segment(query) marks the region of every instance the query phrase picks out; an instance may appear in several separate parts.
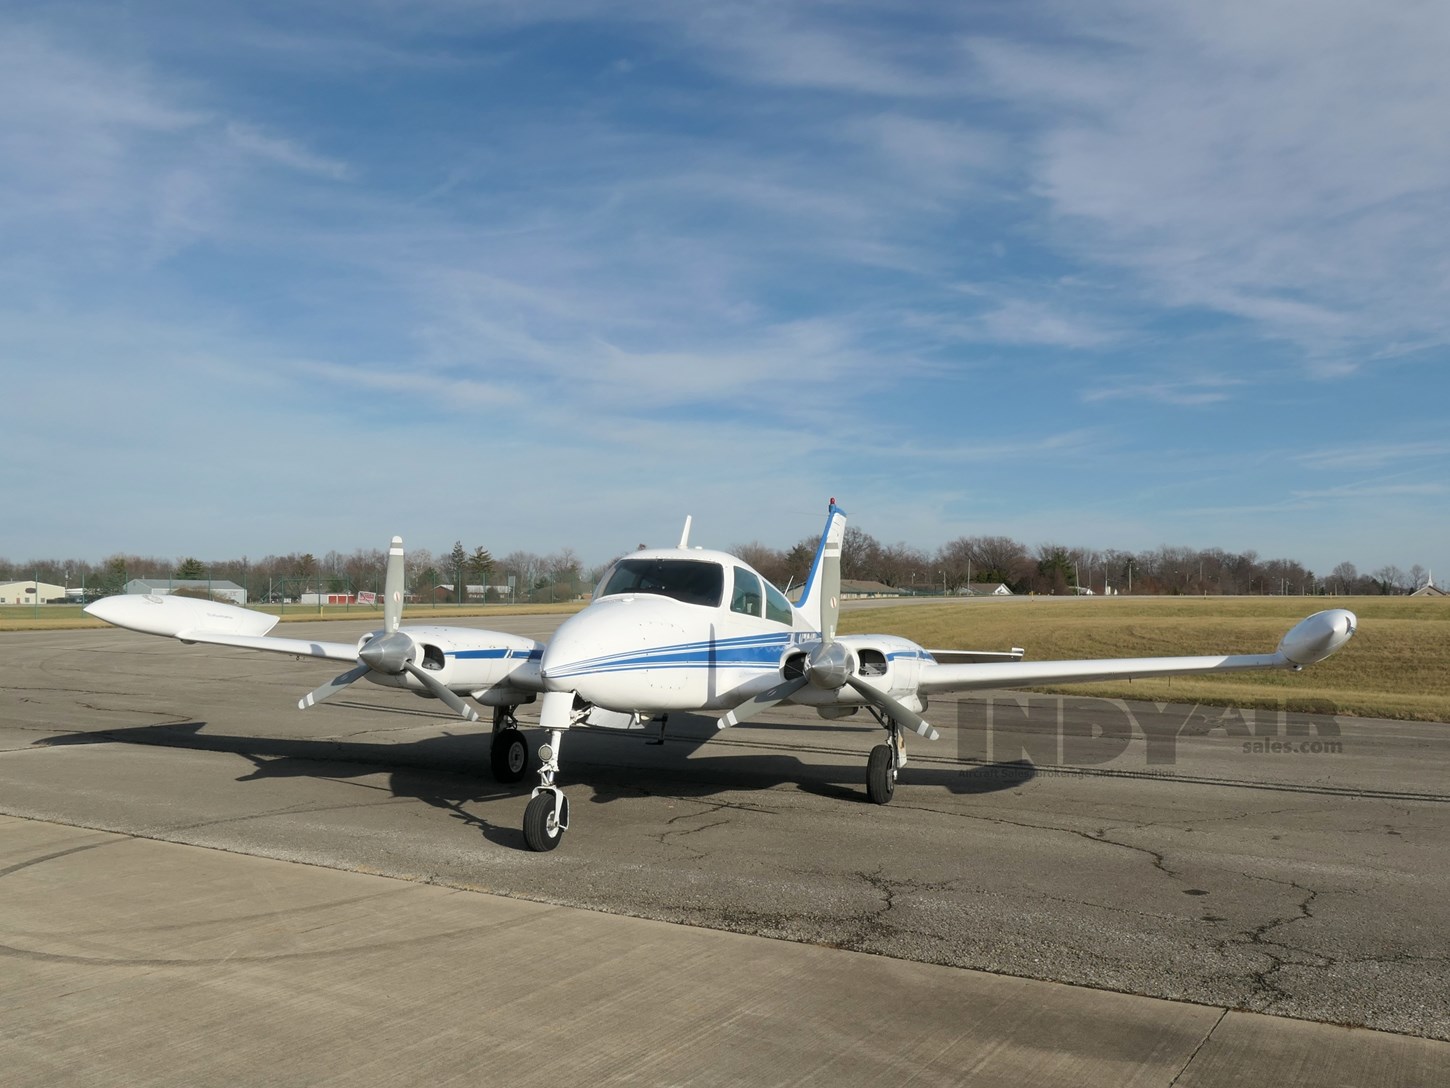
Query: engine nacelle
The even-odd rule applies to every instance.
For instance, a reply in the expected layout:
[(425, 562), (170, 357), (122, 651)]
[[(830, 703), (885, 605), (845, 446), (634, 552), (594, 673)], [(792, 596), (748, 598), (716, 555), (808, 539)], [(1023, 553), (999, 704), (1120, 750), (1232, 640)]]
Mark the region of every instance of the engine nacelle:
[[(390, 635), (377, 631), (363, 637), (359, 644), (359, 656), (368, 661), (370, 650), (386, 667), (366, 674), (369, 680), (383, 686), (404, 688), (425, 695), (428, 689), (414, 676), (403, 670), (402, 661), (427, 671), (452, 691), (470, 694), (486, 705), (514, 705), (527, 700), (534, 683), (522, 683), (525, 677), (536, 676), (544, 645), (531, 639), (503, 632), (445, 627), (404, 627)], [(387, 652), (379, 652), (386, 643)]]

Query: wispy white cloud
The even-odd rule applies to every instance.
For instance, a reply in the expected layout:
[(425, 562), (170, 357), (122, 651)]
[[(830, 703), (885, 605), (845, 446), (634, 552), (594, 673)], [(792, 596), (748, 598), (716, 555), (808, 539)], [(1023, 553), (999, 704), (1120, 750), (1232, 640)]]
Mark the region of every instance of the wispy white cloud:
[[(790, 540), (819, 525), (814, 495), (838, 494), (878, 536), (921, 540), (1060, 518), (1163, 538), (1213, 522), (1176, 508), (1187, 480), (1202, 507), (1275, 509), (1284, 516), (1222, 515), (1246, 537), (1265, 521), (1292, 527), (1292, 514), (1378, 510), (1370, 480), (1332, 481), (1367, 493), (1324, 496), (1323, 472), (1410, 468), (1392, 487), (1425, 488), (1444, 478), (1450, 451), (1434, 440), (1437, 365), (1447, 333), (1445, 97), (1437, 44), (1445, 20), (1344, 4), (1324, 16), (1239, 2), (1186, 9), (1142, 2), (910, 9), (878, 2), (689, 5), (461, 4), (295, 7), (267, 21), (231, 8), (199, 18), (131, 8), (123, 35), (106, 7), (33, 8), (28, 29), (0, 33), (0, 222), (7, 234), (0, 354), (26, 363), (13, 388), (44, 398), (59, 384), (112, 408), (64, 444), (35, 422), (5, 429), (78, 477), (102, 461), (118, 480), (98, 522), (119, 524), (156, 478), (179, 475), (154, 522), (198, 528), (187, 504), (221, 470), (263, 521), (370, 544), (405, 526), (369, 524), (398, 495), (447, 542), (459, 535), (458, 478), (438, 487), (408, 459), (380, 467), (376, 449), (424, 450), (509, 484), (510, 531), (519, 546), (558, 547), (583, 517), (624, 537), (677, 502), (708, 503), (732, 540), (796, 519)], [(367, 463), (377, 504), (350, 512), (279, 494), (274, 482), (301, 466)], [(139, 381), (163, 387), (137, 425), (129, 404)]]
[(1177, 379), (1154, 379), (1141, 376), (1105, 375), (1094, 386), (1083, 391), (1080, 398), (1087, 404), (1113, 400), (1146, 400), (1168, 405), (1192, 407), (1220, 404), (1233, 398), (1233, 390), (1246, 384), (1246, 380), (1216, 375), (1195, 376)]
[(1450, 494), (1450, 483), (1427, 482), (1423, 483), (1382, 484), (1360, 484), (1321, 489), (1296, 489), (1290, 493), (1297, 499), (1326, 499), (1387, 498), (1401, 496), (1437, 496)]
[(1340, 446), (1322, 448), (1296, 455), (1292, 460), (1308, 468), (1323, 470), (1372, 470), (1408, 462), (1441, 461), (1450, 457), (1450, 442), (1439, 440), (1420, 440), (1403, 442), (1348, 442)]
[(941, 119), (897, 111), (860, 116), (848, 121), (844, 130), (872, 154), (879, 168), (907, 187), (907, 193), (919, 191), (937, 196), (963, 194), (999, 181), (1003, 171), (1014, 161), (1009, 141), (1002, 133), (954, 119)]
[[(848, 24), (823, 19), (808, 5), (727, 2), (681, 6), (672, 10), (652, 6), (652, 13), (687, 34), (703, 59), (724, 69), (729, 76), (776, 86), (889, 97), (915, 98), (942, 94), (951, 88), (950, 73), (941, 71), (939, 53), (930, 39), (879, 33), (852, 33)], [(843, 8), (838, 14), (849, 17), (853, 12)]]
[[(142, 65), (100, 62), (58, 44), (46, 33), (0, 27), (0, 187), (0, 222), (6, 225), (12, 255), (39, 228), (49, 236), (59, 222), (67, 232), (88, 231), (92, 237), (127, 236), (129, 220), (153, 216), (159, 187), (177, 167), (171, 150), (208, 124), (208, 113), (176, 100), (157, 76)], [(175, 195), (163, 193), (163, 205)]]
[(1007, 344), (1031, 344), (1070, 348), (1099, 348), (1114, 342), (1119, 336), (1098, 319), (1080, 314), (1068, 314), (1046, 303), (1019, 298), (1001, 298), (976, 320), (980, 339)]
[(1239, 0), (1207, 9), (1120, 0), (1064, 12), (1070, 35), (1052, 44), (983, 37), (970, 39), (967, 54), (991, 92), (1037, 114), (1031, 157), (1032, 185), (1057, 218), (1056, 235), (1092, 260), (1113, 263), (1141, 275), (1137, 289), (1170, 305), (1205, 308), (1241, 317), (1317, 356), (1376, 348), (1385, 338), (1418, 335), (1450, 340), (1450, 320), (1439, 303), (1447, 280), (1441, 256), (1450, 240), (1450, 142), (1425, 137), (1450, 107), (1450, 71), (1442, 64), (1450, 27), (1444, 10), (1422, 3), (1389, 14), (1373, 3), (1263, 5)]
[(348, 179), (352, 171), (346, 163), (317, 154), (290, 139), (267, 134), (254, 125), (236, 121), (227, 122), (224, 130), (226, 138), (230, 144), (245, 153), (275, 164), (304, 173), (341, 181)]

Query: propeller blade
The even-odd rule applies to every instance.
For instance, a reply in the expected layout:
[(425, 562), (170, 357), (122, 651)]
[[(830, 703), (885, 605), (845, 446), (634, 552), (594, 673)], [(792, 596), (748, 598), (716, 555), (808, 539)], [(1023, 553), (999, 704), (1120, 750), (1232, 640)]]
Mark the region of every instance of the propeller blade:
[(405, 670), (418, 679), (429, 692), (465, 719), (472, 722), (480, 720), (477, 711), (469, 704), (427, 671), (407, 661), (404, 665)]
[(805, 686), (808, 682), (805, 676), (783, 681), (739, 705), (718, 720), (717, 728), (722, 729), (730, 727), (751, 719), (781, 702)]
[(879, 708), (886, 711), (898, 724), (909, 727), (922, 736), (931, 740), (939, 740), (939, 733), (919, 715), (894, 698), (853, 676), (848, 678), (846, 682), (856, 691)]
[(361, 664), (334, 678), (311, 692), (298, 702), (299, 709), (306, 709), (333, 696), (370, 671), (369, 666), (365, 664)]
[(391, 634), (398, 630), (401, 620), (404, 585), (404, 552), (402, 538), (395, 535), (391, 541), (388, 556), (385, 576), (384, 629), (385, 634)]

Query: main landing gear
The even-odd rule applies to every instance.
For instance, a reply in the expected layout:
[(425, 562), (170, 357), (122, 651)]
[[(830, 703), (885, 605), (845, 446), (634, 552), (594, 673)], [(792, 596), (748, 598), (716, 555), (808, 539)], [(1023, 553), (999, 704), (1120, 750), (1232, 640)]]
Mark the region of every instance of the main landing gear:
[(867, 770), (867, 792), (870, 802), (883, 805), (889, 803), (893, 797), (898, 771), (907, 762), (904, 741), (900, 726), (895, 720), (873, 707), (867, 707), (889, 734), (889, 742), (873, 746), (869, 756)]
[(493, 777), (500, 783), (511, 784), (522, 780), (528, 772), (530, 755), (527, 741), (518, 726), (513, 707), (497, 707), (494, 712), (493, 731), (490, 756)]

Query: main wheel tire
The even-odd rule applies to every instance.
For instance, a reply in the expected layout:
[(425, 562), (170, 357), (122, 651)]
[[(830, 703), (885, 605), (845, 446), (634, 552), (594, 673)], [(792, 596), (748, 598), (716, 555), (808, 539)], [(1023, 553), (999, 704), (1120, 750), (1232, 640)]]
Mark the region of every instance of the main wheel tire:
[(544, 852), (554, 849), (562, 839), (563, 830), (555, 819), (555, 803), (553, 795), (547, 791), (532, 798), (527, 806), (523, 823), (523, 830), (527, 846), (533, 851)]
[(890, 745), (883, 744), (873, 747), (868, 760), (867, 777), (868, 797), (874, 804), (887, 804), (893, 798), (897, 772), (893, 750)]
[(491, 767), (493, 776), (499, 783), (514, 783), (523, 779), (528, 773), (530, 758), (529, 746), (520, 729), (507, 728), (494, 735), (491, 747)]

